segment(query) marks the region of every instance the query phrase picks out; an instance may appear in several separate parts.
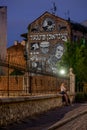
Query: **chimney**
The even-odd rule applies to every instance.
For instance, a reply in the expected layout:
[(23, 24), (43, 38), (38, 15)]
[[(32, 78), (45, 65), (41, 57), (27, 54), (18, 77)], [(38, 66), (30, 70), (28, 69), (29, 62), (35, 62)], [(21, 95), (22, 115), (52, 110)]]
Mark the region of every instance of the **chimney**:
[(21, 42), (21, 45), (25, 46), (25, 41), (23, 39)]
[(14, 41), (14, 45), (17, 45), (18, 43), (18, 41)]

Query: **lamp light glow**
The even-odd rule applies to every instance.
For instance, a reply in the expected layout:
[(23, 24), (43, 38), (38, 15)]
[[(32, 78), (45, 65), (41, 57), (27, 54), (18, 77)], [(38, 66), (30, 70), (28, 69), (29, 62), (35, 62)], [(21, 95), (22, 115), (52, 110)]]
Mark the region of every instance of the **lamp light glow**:
[(63, 75), (65, 74), (65, 70), (63, 68), (61, 71), (60, 69), (60, 74)]

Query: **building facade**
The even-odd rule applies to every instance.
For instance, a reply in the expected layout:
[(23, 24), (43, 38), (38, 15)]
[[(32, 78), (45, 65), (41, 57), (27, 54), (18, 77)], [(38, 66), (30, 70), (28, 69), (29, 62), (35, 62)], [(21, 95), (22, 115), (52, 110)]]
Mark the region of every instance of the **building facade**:
[(30, 24), (28, 26), (28, 33), (26, 34), (22, 34), (22, 36), (26, 38), (27, 42), (26, 44), (27, 58), (28, 68), (33, 71), (38, 72), (36, 71), (46, 72), (50, 72), (54, 73), (57, 72), (58, 69), (56, 65), (57, 65), (58, 61), (59, 63), (64, 53), (66, 48), (64, 43), (68, 41), (71, 43), (74, 42), (78, 42), (78, 43), (82, 40), (83, 43), (85, 44), (87, 41), (87, 27), (84, 26), (78, 23), (72, 22), (70, 19), (68, 20), (63, 19), (48, 12), (46, 12), (43, 14), (38, 18)]
[[(18, 68), (18, 66), (21, 66), (22, 68), (22, 66), (26, 68), (26, 61), (24, 57), (25, 43), (24, 41), (21, 42), (15, 41), (13, 46), (12, 46), (7, 49), (7, 57), (6, 55), (7, 59), (6, 60), (9, 64), (9, 74), (11, 75), (13, 75), (18, 74), (16, 72)], [(11, 69), (10, 64), (14, 66), (15, 67), (12, 67)], [(6, 74), (8, 74), (8, 67), (7, 69)], [(21, 70), (20, 71), (21, 73)]]
[(64, 42), (68, 41), (70, 38), (70, 27), (69, 23), (65, 20), (49, 13), (47, 12), (45, 12), (45, 13), (33, 22), (28, 26), (28, 42), (27, 49), (29, 53), (29, 66), (31, 70), (40, 71), (48, 72), (52, 73), (57, 71), (56, 66), (57, 62), (60, 61), (63, 55), (65, 49)]

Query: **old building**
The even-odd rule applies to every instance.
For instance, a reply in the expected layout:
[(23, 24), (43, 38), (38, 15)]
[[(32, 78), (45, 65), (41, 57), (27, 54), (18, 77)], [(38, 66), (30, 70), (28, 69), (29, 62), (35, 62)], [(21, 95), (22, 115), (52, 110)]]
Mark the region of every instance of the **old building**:
[(54, 15), (49, 13), (50, 12), (46, 12), (43, 14), (38, 18), (30, 24), (28, 26), (28, 34), (23, 34), (21, 35), (27, 39), (27, 41), (26, 48), (28, 60), (29, 65), (28, 65), (30, 70), (37, 72), (37, 71), (46, 72), (50, 72), (54, 73), (57, 71), (56, 67), (56, 63), (58, 63), (61, 59), (65, 49), (64, 43), (68, 41), (80, 42), (81, 38), (83, 41), (83, 43), (85, 43), (87, 39), (87, 27), (84, 26), (78, 23), (75, 23), (70, 20), (66, 20)]
[(47, 12), (46, 12), (28, 26), (28, 43), (29, 59), (29, 65), (31, 70), (40, 71), (49, 72), (51, 73), (56, 72), (56, 63), (61, 60), (62, 56), (64, 52), (65, 47), (64, 46), (64, 42), (66, 42), (70, 37), (70, 27), (69, 23), (65, 20), (49, 13)]
[[(20, 44), (18, 41), (15, 41), (13, 46), (9, 47), (7, 50), (7, 59), (6, 60), (9, 64), (9, 74), (13, 75), (17, 74), (17, 70), (20, 71), (19, 74), (19, 76), (21, 72), (20, 68), (22, 67), (25, 67), (26, 69), (26, 61), (24, 57), (25, 43), (23, 40)], [(8, 73), (8, 70), (7, 71)]]

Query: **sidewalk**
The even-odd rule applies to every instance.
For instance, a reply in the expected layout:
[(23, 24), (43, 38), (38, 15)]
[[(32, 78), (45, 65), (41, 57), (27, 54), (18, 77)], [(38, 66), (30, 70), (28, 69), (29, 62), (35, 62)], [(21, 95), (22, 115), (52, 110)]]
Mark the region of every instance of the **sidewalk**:
[[(71, 111), (70, 111), (64, 115), (64, 117), (59, 121), (58, 121), (46, 129), (49, 130), (65, 130), (69, 129), (76, 130), (83, 130), (82, 128), (84, 125), (84, 130), (86, 130), (87, 130), (87, 124), (86, 126), (87, 122), (86, 123), (87, 120), (87, 103), (83, 104), (78, 104), (81, 106), (79, 106)], [(71, 126), (70, 124), (71, 122)]]
[(15, 122), (15, 123), (2, 128), (0, 128), (0, 130), (54, 130), (60, 126), (64, 125), (64, 124), (73, 119), (77, 117), (79, 116), (77, 115), (83, 115), (81, 114), (87, 113), (87, 104), (75, 104), (72, 106), (65, 106), (56, 108), (43, 113), (39, 115), (34, 116), (31, 118), (29, 117), (24, 120), (19, 122)]

